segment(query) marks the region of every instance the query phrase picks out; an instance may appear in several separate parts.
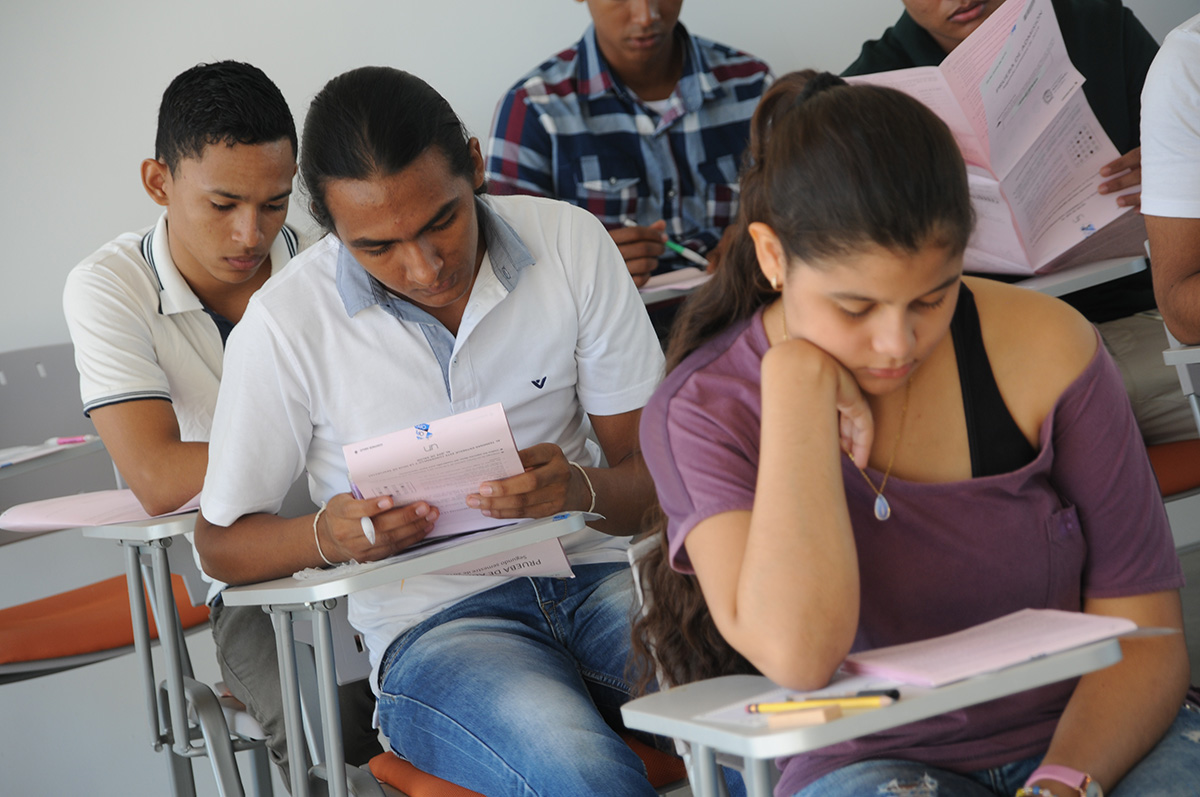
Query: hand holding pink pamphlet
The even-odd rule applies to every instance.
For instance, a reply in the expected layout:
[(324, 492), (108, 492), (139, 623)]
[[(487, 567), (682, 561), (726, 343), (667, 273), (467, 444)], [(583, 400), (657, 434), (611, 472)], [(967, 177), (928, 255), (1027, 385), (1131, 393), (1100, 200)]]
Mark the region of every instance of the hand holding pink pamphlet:
[(351, 482), (364, 498), (391, 496), (399, 507), (422, 500), (438, 508), (439, 516), (430, 538), (501, 526), (517, 522), (484, 516), (478, 509), (467, 506), (466, 496), (477, 492), (482, 482), (521, 474), (523, 469), (502, 404), (496, 403), (485, 407), (417, 425), (394, 433), (343, 446)]

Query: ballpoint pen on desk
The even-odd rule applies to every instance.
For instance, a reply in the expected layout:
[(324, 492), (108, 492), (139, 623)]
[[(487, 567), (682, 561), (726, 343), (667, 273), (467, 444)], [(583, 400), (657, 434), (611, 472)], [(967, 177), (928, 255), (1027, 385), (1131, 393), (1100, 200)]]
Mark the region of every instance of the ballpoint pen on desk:
[[(700, 267), (707, 269), (711, 265), (709, 261), (701, 255), (669, 238), (665, 238), (663, 242), (664, 246), (668, 249)], [(629, 217), (623, 220), (623, 225), (627, 227), (634, 227), (639, 226), (637, 222)]]

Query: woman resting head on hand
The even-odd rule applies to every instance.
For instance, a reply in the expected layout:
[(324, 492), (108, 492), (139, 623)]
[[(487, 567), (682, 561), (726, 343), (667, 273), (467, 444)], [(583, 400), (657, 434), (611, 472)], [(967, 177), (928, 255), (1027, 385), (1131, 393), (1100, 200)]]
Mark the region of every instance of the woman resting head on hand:
[[(824, 687), (848, 653), (938, 636), (1032, 607), (1125, 616), (1142, 625), (1182, 628), (1178, 590), (1183, 582), (1162, 502), (1118, 372), (1090, 324), (1065, 304), (1027, 289), (962, 275), (962, 259), (973, 221), (964, 163), (949, 130), (932, 112), (905, 94), (808, 72), (784, 76), (765, 95), (754, 118), (742, 183), (738, 233), (720, 270), (685, 306), (669, 345), (668, 376), (642, 415), (641, 443), (659, 493), (661, 546), (642, 562), (642, 579), (653, 595), (648, 614), (635, 625), (635, 648), (655, 656), (670, 684), (739, 671), (759, 671), (789, 689)], [(1028, 794), (1079, 794), (1056, 764), (1077, 771), (1117, 794), (1184, 794), (1195, 788), (1200, 746), (1184, 736), (1200, 730), (1200, 714), (1185, 702), (1189, 663), (1182, 634), (1123, 641), (1124, 660), (1106, 670), (786, 760), (777, 795), (879, 794), (889, 783), (925, 783), (938, 795), (1012, 795), (1029, 779)]]

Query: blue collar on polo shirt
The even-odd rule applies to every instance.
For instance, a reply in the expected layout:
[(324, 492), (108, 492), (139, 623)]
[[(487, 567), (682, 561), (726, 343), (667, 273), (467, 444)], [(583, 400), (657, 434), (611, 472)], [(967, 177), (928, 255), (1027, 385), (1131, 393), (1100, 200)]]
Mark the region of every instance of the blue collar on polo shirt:
[[(345, 246), (339, 244), (336, 278), (337, 287), (347, 313), (351, 317), (376, 304), (398, 320), (419, 325), (441, 366), (448, 397), (450, 393), (449, 367), (456, 339), (437, 319), (413, 303), (389, 291), (357, 262)], [(487, 254), (495, 277), (509, 293), (515, 288), (521, 269), (534, 264), (534, 258), (511, 225), (497, 214), (483, 198), (475, 197), (476, 213), (483, 232)]]

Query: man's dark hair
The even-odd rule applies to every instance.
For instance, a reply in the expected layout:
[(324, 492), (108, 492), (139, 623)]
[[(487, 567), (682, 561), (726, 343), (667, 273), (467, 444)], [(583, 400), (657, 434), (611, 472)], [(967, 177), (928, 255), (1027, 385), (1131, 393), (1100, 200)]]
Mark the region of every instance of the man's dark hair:
[(223, 61), (210, 64), (200, 64), (178, 75), (165, 90), (159, 111), (154, 157), (166, 164), (173, 175), (179, 162), (185, 158), (200, 158), (206, 146), (221, 143), (227, 145), (268, 143), (287, 137), (295, 155), (297, 148), (297, 134), (291, 111), (278, 87), (257, 67), (236, 61)]
[(311, 200), (311, 212), (317, 222), (329, 232), (335, 228), (324, 199), (327, 182), (338, 179), (362, 180), (376, 175), (389, 176), (399, 173), (430, 147), (437, 147), (447, 159), (450, 173), (473, 181), (474, 165), (466, 129), (447, 101), (423, 80), (398, 69), (374, 66), (355, 69), (333, 78), (317, 94), (309, 108), (304, 127), (304, 144), (299, 170)]

